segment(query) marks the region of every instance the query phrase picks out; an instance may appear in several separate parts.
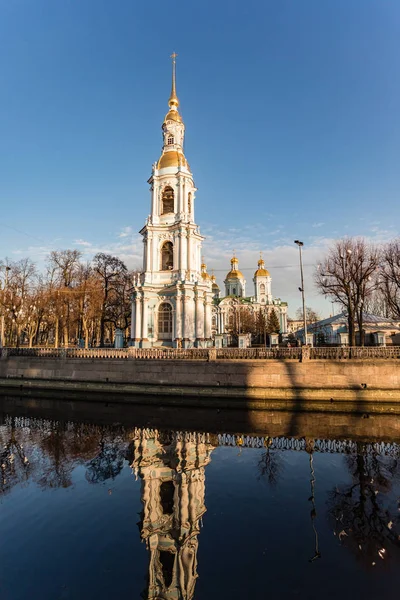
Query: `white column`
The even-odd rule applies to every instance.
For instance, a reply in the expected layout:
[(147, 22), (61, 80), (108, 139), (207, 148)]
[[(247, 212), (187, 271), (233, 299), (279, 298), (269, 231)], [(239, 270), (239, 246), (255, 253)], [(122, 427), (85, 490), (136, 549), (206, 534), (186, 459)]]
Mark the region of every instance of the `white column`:
[(198, 292), (196, 296), (196, 340), (204, 339), (204, 302), (202, 294)]
[(184, 278), (184, 254), (183, 250), (184, 250), (183, 244), (184, 234), (181, 232), (179, 232), (178, 241), (179, 239), (179, 266), (180, 276)]
[(134, 299), (132, 299), (131, 306), (131, 338), (134, 339), (135, 337), (136, 316), (136, 300)]
[(153, 269), (152, 264), (153, 266), (153, 235), (148, 233), (147, 252), (147, 270), (152, 271)]
[(182, 298), (181, 293), (178, 289), (176, 297), (176, 310), (175, 314), (176, 318), (176, 329), (175, 327), (176, 333), (176, 338), (180, 339), (183, 337), (182, 334)]
[(147, 340), (148, 332), (148, 298), (143, 297), (142, 302), (143, 309), (142, 312), (142, 341)]
[(147, 239), (144, 237), (142, 241), (143, 243), (143, 271), (146, 271), (147, 269), (147, 263), (146, 265), (147, 257)]
[(188, 230), (187, 235), (187, 269), (190, 270), (191, 270), (192, 266), (191, 268), (191, 239), (190, 230)]
[(213, 336), (211, 335), (212, 329), (212, 309), (210, 301), (208, 297), (205, 303), (205, 328), (204, 326), (205, 334), (205, 339), (209, 339)]
[(134, 336), (136, 341), (139, 341), (141, 337), (141, 301), (139, 293), (136, 297), (135, 302), (135, 336)]
[(194, 336), (195, 300), (191, 295), (186, 295), (186, 293), (183, 297), (183, 306), (184, 310), (183, 321), (183, 343), (184, 347), (188, 347), (189, 343), (193, 340)]

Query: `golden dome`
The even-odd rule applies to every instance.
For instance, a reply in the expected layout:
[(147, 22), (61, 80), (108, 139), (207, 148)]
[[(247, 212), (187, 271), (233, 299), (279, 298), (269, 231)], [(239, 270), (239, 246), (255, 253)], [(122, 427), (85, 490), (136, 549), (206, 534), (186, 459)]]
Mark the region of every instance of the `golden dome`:
[(237, 267), (239, 262), (235, 255), (234, 255), (231, 260), (231, 268), (230, 273), (229, 271), (225, 279), (244, 279), (244, 278), (243, 274), (239, 271)]
[(201, 266), (201, 275), (203, 280), (205, 281), (209, 281), (212, 279), (210, 275), (207, 272), (207, 266), (204, 261), (204, 257)]
[(232, 270), (227, 274), (226, 279), (244, 279), (244, 277), (241, 271), (237, 270)]
[(174, 122), (182, 123), (182, 119), (178, 111), (176, 110), (169, 110), (169, 111), (165, 117), (164, 122), (164, 123), (169, 120), (176, 121)]
[(175, 150), (171, 150), (163, 153), (159, 160), (157, 164), (157, 169), (160, 169), (172, 167), (183, 167), (190, 170), (189, 165), (183, 153), (179, 152)]
[(216, 281), (216, 278), (214, 274), (211, 277), (212, 285), (212, 289), (218, 289), (218, 290), (220, 289)]
[(258, 268), (256, 272), (254, 273), (254, 277), (269, 277), (270, 275), (270, 273), (265, 268), (265, 264), (263, 259), (261, 257), (260, 260), (258, 262)]
[(265, 269), (260, 268), (255, 272), (254, 277), (269, 277), (270, 275), (270, 273)]

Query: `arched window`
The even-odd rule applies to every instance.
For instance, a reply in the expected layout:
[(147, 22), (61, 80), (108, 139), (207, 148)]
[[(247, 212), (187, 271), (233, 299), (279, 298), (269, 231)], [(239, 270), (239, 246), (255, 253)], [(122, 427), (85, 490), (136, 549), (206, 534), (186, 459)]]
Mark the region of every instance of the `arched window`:
[(173, 268), (173, 246), (172, 242), (168, 241), (163, 244), (161, 251), (161, 270), (165, 271), (166, 270), (172, 270)]
[(167, 144), (169, 145), (173, 145), (174, 143), (174, 138), (173, 136), (169, 136), (167, 140)]
[(188, 195), (188, 213), (191, 213), (192, 211), (192, 196), (190, 192)]
[(234, 287), (232, 291), (232, 294), (235, 295), (236, 295), (236, 287)]
[(172, 308), (170, 304), (166, 303), (162, 303), (158, 310), (158, 339), (171, 340), (172, 338)]
[(260, 284), (260, 293), (263, 294), (265, 293), (265, 286), (262, 282), (262, 284)]
[(174, 193), (173, 189), (169, 186), (168, 186), (164, 188), (162, 195), (162, 214), (165, 214), (174, 212)]

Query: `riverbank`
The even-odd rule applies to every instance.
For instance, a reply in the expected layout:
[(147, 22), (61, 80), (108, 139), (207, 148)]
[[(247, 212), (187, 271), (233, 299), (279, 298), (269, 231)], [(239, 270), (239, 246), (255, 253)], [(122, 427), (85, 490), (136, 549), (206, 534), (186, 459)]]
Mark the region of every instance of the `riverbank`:
[(388, 403), (400, 403), (400, 361), (395, 359), (335, 360), (309, 360), (302, 362), (290, 359), (201, 361), (197, 360), (144, 360), (92, 359), (14, 356), (9, 356), (0, 360), (0, 388), (30, 395), (40, 390), (89, 394), (94, 400), (98, 394), (118, 398), (119, 402), (131, 403), (156, 402), (176, 406), (211, 406), (215, 408), (240, 408), (263, 409), (268, 401), (290, 402), (305, 409), (312, 402), (332, 403), (349, 402), (361, 404), (373, 402)]

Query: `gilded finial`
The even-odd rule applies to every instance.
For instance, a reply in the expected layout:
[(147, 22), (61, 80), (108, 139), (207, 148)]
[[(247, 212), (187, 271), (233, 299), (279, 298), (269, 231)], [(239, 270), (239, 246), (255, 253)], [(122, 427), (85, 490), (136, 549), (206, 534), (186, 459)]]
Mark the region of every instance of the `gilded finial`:
[(174, 51), (171, 56), (172, 62), (172, 83), (171, 94), (168, 102), (171, 109), (177, 109), (179, 105), (179, 101), (176, 92), (176, 59), (177, 55)]

